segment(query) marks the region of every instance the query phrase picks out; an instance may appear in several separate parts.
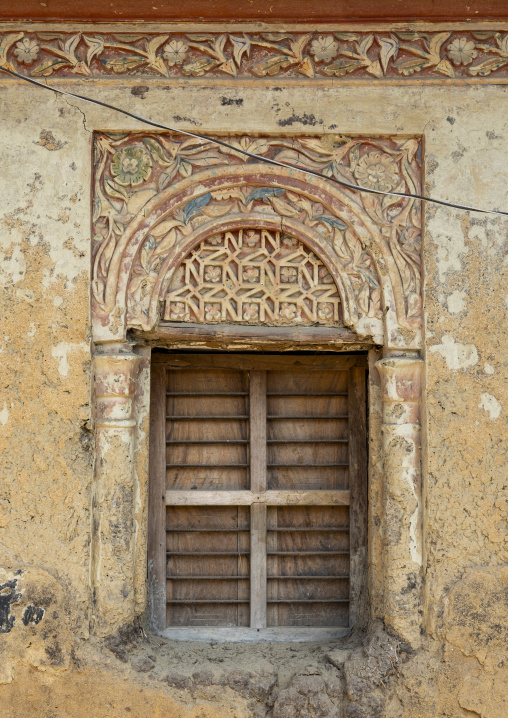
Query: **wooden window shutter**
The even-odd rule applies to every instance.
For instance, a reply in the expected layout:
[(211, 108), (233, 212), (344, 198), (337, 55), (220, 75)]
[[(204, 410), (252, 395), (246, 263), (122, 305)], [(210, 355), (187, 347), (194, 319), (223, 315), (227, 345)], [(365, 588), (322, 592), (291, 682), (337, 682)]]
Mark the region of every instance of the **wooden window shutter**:
[(155, 354), (153, 359), (151, 401), (149, 555), (153, 624), (160, 630), (180, 627), (261, 631), (349, 627), (351, 601), (357, 594), (354, 584), (364, 579), (351, 573), (350, 551), (366, 545), (366, 426), (365, 357), (349, 355), (314, 357), (301, 355)]

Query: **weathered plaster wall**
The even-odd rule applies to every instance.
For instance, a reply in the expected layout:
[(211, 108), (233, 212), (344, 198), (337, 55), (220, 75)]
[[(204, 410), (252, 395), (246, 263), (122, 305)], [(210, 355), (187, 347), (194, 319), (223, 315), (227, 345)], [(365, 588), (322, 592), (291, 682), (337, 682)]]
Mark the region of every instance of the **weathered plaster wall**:
[[(425, 216), (426, 417), (424, 463), (424, 641), (416, 653), (375, 626), (364, 648), (311, 647), (183, 647), (144, 637), (140, 630), (124, 631), (105, 643), (88, 635), (94, 600), (90, 587), (91, 496), (94, 458), (90, 430), (90, 179), (92, 130), (144, 129), (126, 117), (7, 80), (0, 87), (0, 198), (0, 270), (3, 285), (2, 306), (0, 425), (1, 452), (0, 525), (1, 714), (9, 718), (81, 716), (266, 716), (277, 718), (347, 715), (407, 718), (464, 717), (500, 718), (508, 713), (506, 661), (507, 574), (506, 317), (508, 310), (506, 247), (508, 222), (502, 218), (428, 206)], [(65, 82), (65, 86), (160, 121), (204, 131), (425, 135), (427, 190), (436, 197), (507, 210), (508, 86), (385, 86), (312, 83), (303, 87), (230, 83), (180, 85), (163, 80), (138, 84), (122, 79), (122, 84)], [(139, 611), (144, 603), (145, 524), (141, 509), (146, 491), (146, 452), (141, 448), (136, 463), (137, 597)]]

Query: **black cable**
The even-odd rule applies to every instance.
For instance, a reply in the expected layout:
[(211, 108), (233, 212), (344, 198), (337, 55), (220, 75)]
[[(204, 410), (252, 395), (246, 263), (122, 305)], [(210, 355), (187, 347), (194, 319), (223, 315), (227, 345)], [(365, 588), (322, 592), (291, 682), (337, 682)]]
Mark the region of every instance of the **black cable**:
[(416, 194), (388, 191), (382, 191), (364, 187), (326, 176), (317, 171), (300, 167), (261, 156), (233, 146), (222, 140), (198, 133), (171, 127), (148, 119), (99, 100), (93, 99), (63, 90), (22, 75), (2, 65), (1, 70), (13, 76), (35, 85), (59, 94), (75, 98), (118, 112), (150, 126), (210, 142), (264, 163), (298, 171), (303, 173), (321, 178), (347, 188), (371, 194), (386, 196), (396, 196), (402, 198), (415, 199), (457, 209), (497, 215), (508, 216), (508, 212), (478, 208), (445, 201)]

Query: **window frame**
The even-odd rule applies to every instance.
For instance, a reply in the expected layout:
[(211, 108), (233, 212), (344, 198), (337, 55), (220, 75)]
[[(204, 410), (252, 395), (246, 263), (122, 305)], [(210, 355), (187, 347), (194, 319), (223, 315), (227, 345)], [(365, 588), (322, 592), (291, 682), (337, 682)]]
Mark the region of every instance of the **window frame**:
[[(189, 354), (165, 351), (167, 353), (153, 353), (151, 366), (149, 487), (148, 567), (150, 594), (150, 618), (152, 629), (161, 635), (174, 639), (239, 641), (318, 640), (347, 636), (354, 627), (363, 628), (367, 620), (368, 592), (367, 558), (368, 486), (367, 395), (367, 354), (324, 353), (318, 356), (294, 352), (282, 354), (248, 354), (235, 351), (215, 353)], [(266, 627), (266, 506), (289, 504), (277, 491), (266, 492), (266, 454), (251, 451), (250, 470), (251, 481), (250, 490), (222, 492), (230, 494), (230, 498), (220, 497), (223, 505), (251, 505), (251, 566), (250, 571), (251, 627), (166, 627), (166, 505), (179, 505), (218, 505), (211, 492), (171, 492), (173, 501), (169, 504), (166, 489), (166, 406), (160, 396), (166, 396), (166, 371), (192, 362), (193, 366), (207, 368), (239, 367), (239, 356), (242, 363), (241, 368), (252, 372), (251, 391), (260, 391), (263, 371), (273, 369), (274, 356), (279, 366), (305, 368), (306, 372), (319, 369), (348, 371), (349, 492), (333, 491), (301, 492), (301, 505), (350, 505), (350, 594), (348, 627)], [(251, 441), (266, 446), (266, 408), (250, 402)], [(264, 561), (255, 561), (262, 548), (256, 549), (256, 542), (264, 546)]]

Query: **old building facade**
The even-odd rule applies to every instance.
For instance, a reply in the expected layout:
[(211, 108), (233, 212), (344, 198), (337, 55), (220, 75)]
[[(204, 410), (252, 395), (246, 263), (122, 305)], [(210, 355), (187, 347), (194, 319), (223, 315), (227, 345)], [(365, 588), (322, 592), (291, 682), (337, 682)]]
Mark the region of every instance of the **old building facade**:
[[(16, 73), (0, 75), (2, 168), (1, 263), (3, 308), (1, 426), (3, 477), (0, 499), (0, 694), (3, 716), (196, 716), (433, 718), (437, 716), (499, 718), (507, 714), (506, 636), (508, 565), (506, 522), (506, 264), (508, 23), (499, 20), (354, 24), (343, 19), (311, 22), (174, 22), (88, 23), (5, 21), (0, 27), (0, 65)], [(488, 214), (418, 200), (421, 195), (496, 212)], [(22, 78), (34, 79), (70, 94), (55, 94)]]

